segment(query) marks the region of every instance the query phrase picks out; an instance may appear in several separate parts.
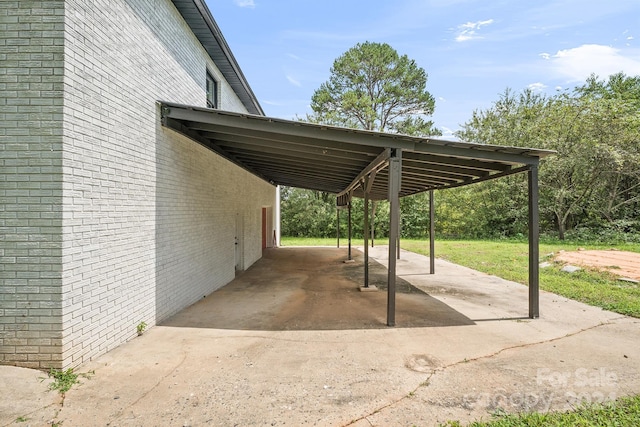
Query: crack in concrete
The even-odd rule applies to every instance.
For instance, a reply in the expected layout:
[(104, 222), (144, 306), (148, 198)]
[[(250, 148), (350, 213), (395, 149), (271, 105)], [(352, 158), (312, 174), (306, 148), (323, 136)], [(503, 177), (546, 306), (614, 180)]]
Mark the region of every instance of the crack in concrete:
[(412, 390), (405, 395), (374, 410), (373, 412), (351, 421), (342, 427), (348, 427), (362, 420), (367, 421), (372, 427), (373, 425), (368, 418), (400, 403), (412, 397), (419, 389), (429, 386), (431, 378), (439, 371), (444, 371), (447, 369), (463, 364), (491, 358), (496, 356), (508, 350), (530, 347), (553, 342), (563, 339), (578, 335), (585, 332), (604, 326), (614, 324), (617, 320), (628, 319), (626, 316), (620, 316), (598, 324), (558, 337), (553, 338), (536, 342), (515, 345), (503, 348), (493, 353), (459, 361), (434, 369), (430, 372), (427, 378)]
[(613, 321), (622, 319), (623, 317), (611, 319), (606, 322), (602, 322), (598, 324), (569, 333), (562, 336), (540, 341), (530, 343), (526, 343), (505, 347), (493, 353), (486, 355), (484, 355), (469, 359), (463, 359), (462, 361), (454, 362), (439, 369), (444, 370), (465, 363), (491, 358), (509, 350), (529, 347), (554, 342), (563, 339), (578, 335), (584, 332), (589, 331), (604, 326), (613, 324)]
[(117, 421), (119, 419), (124, 415), (124, 412), (136, 405), (139, 402), (148, 396), (153, 390), (157, 389), (159, 385), (179, 368), (183, 365), (187, 358), (187, 352), (182, 352), (182, 360), (169, 372), (158, 380), (155, 385), (150, 388), (133, 402), (128, 405), (120, 410), (113, 418), (110, 418), (109, 422)]
[[(224, 339), (231, 338), (235, 339), (242, 338), (257, 338), (261, 339), (285, 342), (298, 343), (324, 343), (343, 344), (346, 342), (343, 340), (334, 340), (312, 339), (301, 339), (285, 338), (269, 336), (253, 335), (242, 335), (238, 336), (232, 336), (216, 337), (213, 339)], [(366, 340), (358, 341), (352, 340), (348, 342), (351, 344), (372, 344), (379, 345), (380, 343), (379, 339), (377, 340)], [(327, 332), (331, 332), (331, 330), (327, 330)], [(382, 330), (383, 328), (379, 328)]]
[[(57, 412), (61, 410), (60, 403), (51, 403), (51, 404), (38, 408), (21, 416), (27, 417), (27, 421), (32, 421), (28, 417), (38, 413), (46, 411), (50, 408), (54, 408), (53, 410), (54, 414), (51, 418), (51, 420), (55, 420), (57, 417)], [(8, 427), (15, 424), (19, 421), (14, 420), (9, 423), (1, 427)]]

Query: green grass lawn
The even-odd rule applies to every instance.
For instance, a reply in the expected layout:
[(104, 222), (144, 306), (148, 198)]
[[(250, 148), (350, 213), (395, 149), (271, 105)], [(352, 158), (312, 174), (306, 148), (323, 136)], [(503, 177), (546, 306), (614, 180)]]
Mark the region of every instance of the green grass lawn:
[[(550, 267), (540, 269), (540, 287), (545, 290), (592, 305), (630, 316), (640, 317), (640, 285), (620, 281), (612, 274), (589, 269), (584, 269), (572, 274), (561, 272), (561, 264), (554, 264)], [(435, 250), (436, 257), (440, 258), (509, 280), (524, 284), (528, 282), (528, 242), (497, 241), (444, 240), (436, 241)], [(611, 249), (612, 245), (592, 244), (575, 244), (563, 242), (540, 243), (540, 255), (543, 260), (552, 258), (551, 254), (557, 254), (560, 250), (574, 251), (579, 248), (590, 249)], [(405, 240), (401, 242), (401, 248), (428, 256), (428, 241)], [(640, 244), (615, 245), (616, 249), (635, 252), (640, 252)]]
[[(617, 401), (606, 404), (585, 405), (571, 412), (527, 413), (503, 415), (496, 416), (494, 420), (484, 421), (476, 421), (467, 425), (471, 427), (546, 427), (550, 426), (559, 427), (621, 426), (640, 426), (640, 396), (633, 396), (618, 399)], [(440, 425), (444, 427), (459, 427), (463, 424), (456, 421)]]
[[(336, 238), (324, 238), (302, 237), (282, 237), (280, 242), (281, 246), (331, 246), (336, 247), (337, 243)], [(364, 242), (363, 239), (352, 239), (352, 246), (362, 246)], [(340, 238), (340, 247), (347, 247), (349, 241), (345, 238)], [(383, 239), (380, 244), (387, 244), (389, 240)]]
[[(621, 281), (609, 273), (585, 269), (571, 274), (560, 271), (562, 266), (555, 264), (551, 267), (540, 269), (540, 285), (542, 289), (573, 299), (619, 313), (640, 318), (640, 285)], [(440, 258), (490, 274), (526, 285), (528, 280), (528, 243), (508, 240), (436, 240), (435, 245), (435, 256)], [(609, 245), (562, 242), (544, 242), (540, 244), (541, 259), (551, 259), (550, 254), (557, 254), (560, 250), (573, 251), (579, 248), (590, 249), (609, 249), (613, 247), (620, 250), (640, 252), (640, 244)], [(336, 246), (336, 238), (282, 238), (282, 246)], [(428, 241), (403, 239), (401, 243), (401, 248), (428, 256)], [(364, 244), (361, 239), (351, 241), (354, 246)], [(387, 239), (376, 240), (381, 244), (387, 244)], [(341, 239), (341, 247), (347, 244), (347, 239)]]

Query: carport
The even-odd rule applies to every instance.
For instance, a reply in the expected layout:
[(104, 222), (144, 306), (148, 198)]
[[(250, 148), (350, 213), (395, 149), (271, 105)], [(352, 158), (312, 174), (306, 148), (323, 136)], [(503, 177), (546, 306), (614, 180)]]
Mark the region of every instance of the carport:
[(194, 140), (239, 166), (273, 184), (303, 188), (337, 194), (337, 204), (350, 210), (352, 197), (365, 198), (365, 287), (368, 283), (367, 207), (369, 200), (390, 200), (388, 284), (387, 289), (387, 326), (395, 326), (396, 266), (396, 254), (399, 232), (399, 198), (423, 192), (430, 192), (430, 208), (431, 224), (430, 241), (431, 273), (434, 265), (433, 194), (435, 190), (462, 186), (523, 172), (528, 174), (529, 242), (529, 318), (539, 318), (539, 257), (538, 168), (540, 160), (552, 151), (449, 141), (344, 128), (161, 102), (161, 124)]

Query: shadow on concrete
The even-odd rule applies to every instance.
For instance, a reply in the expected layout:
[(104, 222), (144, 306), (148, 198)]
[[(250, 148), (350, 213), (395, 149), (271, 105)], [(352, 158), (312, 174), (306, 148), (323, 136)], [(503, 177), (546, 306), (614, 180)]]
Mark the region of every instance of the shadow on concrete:
[[(163, 322), (162, 326), (243, 330), (338, 330), (386, 328), (387, 298), (387, 269), (382, 265), (370, 259), (370, 284), (379, 288), (378, 292), (360, 292), (359, 287), (363, 282), (363, 255), (355, 250), (354, 263), (343, 263), (347, 256), (346, 249), (315, 248), (278, 248), (265, 251), (263, 258), (229, 284)], [(398, 279), (396, 298), (396, 327), (402, 328), (474, 325), (472, 320), (402, 279)]]

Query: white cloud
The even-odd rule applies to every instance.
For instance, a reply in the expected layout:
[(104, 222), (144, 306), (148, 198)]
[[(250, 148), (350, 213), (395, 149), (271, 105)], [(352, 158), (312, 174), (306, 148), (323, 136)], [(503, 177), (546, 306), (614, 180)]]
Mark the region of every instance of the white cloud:
[(583, 81), (593, 73), (603, 78), (621, 71), (628, 75), (636, 75), (640, 74), (640, 55), (636, 52), (629, 51), (623, 52), (619, 49), (608, 46), (591, 44), (587, 44), (574, 48), (561, 50), (551, 57), (551, 61), (555, 72), (571, 81)]
[(481, 21), (471, 22), (464, 23), (458, 26), (458, 34), (455, 39), (456, 41), (461, 42), (481, 38), (476, 32), (481, 29), (481, 27), (494, 23), (494, 19), (489, 19)]
[(542, 53), (540, 54), (539, 55), (539, 56), (546, 60), (549, 60), (551, 56), (549, 53)]
[(439, 138), (451, 140), (457, 139), (454, 134), (455, 130), (452, 129), (445, 126), (442, 126), (438, 128), (442, 131), (442, 136)]
[(438, 100), (444, 102), (446, 102), (446, 99), (443, 97), (438, 97)]
[(528, 88), (534, 92), (542, 92), (547, 86), (544, 84), (540, 82), (536, 82), (528, 85)]
[(633, 36), (629, 36), (625, 39), (629, 40), (633, 40), (635, 38)]
[(290, 75), (286, 75), (286, 79), (293, 85), (299, 87), (303, 86), (302, 85), (301, 83)]
[(256, 6), (254, 0), (235, 0), (235, 4), (240, 7), (256, 8), (254, 7)]

